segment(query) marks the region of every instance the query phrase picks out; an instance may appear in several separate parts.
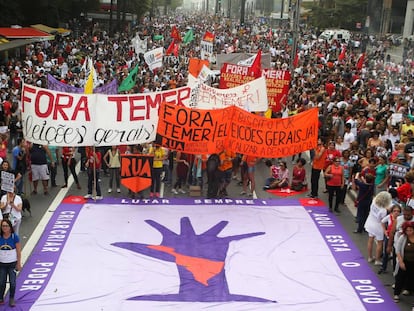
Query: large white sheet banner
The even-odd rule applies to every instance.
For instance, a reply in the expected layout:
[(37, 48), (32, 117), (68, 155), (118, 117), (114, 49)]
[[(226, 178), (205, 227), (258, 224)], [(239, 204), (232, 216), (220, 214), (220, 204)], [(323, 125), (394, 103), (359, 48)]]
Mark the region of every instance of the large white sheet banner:
[(270, 201), (252, 200), (180, 200), (161, 199), (137, 201), (108, 199), (98, 203), (88, 203), (77, 197), (69, 198), (58, 208), (18, 279), (16, 298), (21, 311), (78, 311), (187, 310), (235, 311), (244, 310), (316, 311), (327, 310), (343, 311), (358, 310), (398, 310), (389, 295), (352, 244), (332, 214), (326, 213), (326, 208), (305, 208), (297, 204), (277, 206)]
[(227, 89), (217, 89), (206, 84), (201, 80), (196, 78), (189, 73), (188, 80), (188, 85), (193, 88), (196, 95), (196, 100), (192, 101), (191, 108), (204, 109), (213, 109), (224, 108), (230, 106), (236, 106), (248, 111), (262, 112), (268, 110), (268, 101), (267, 96), (266, 81), (264, 77), (261, 77), (239, 86)]
[(155, 140), (158, 123), (158, 109), (161, 103), (165, 102), (192, 108), (215, 109), (235, 105), (249, 111), (265, 111), (267, 107), (266, 85), (264, 79), (260, 78), (238, 87), (229, 89), (216, 89), (199, 83), (179, 88), (158, 92), (119, 95), (91, 94), (77, 94), (55, 91), (24, 84), (22, 90), (22, 117), (24, 137), (31, 142), (59, 146), (103, 146), (147, 143)]
[(144, 58), (151, 71), (155, 71), (154, 70), (162, 67), (163, 63), (163, 59), (164, 51), (163, 47), (161, 47), (154, 49), (146, 52), (145, 54), (144, 52)]

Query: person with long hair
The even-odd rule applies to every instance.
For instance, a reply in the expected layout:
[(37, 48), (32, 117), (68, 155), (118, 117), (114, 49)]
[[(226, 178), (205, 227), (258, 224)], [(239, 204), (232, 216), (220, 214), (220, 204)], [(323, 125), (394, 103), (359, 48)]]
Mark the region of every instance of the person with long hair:
[(7, 279), (8, 277), (10, 283), (9, 296), (9, 305), (13, 308), (16, 304), (14, 298), (16, 290), (16, 271), (21, 271), (21, 245), (19, 237), (14, 231), (11, 222), (8, 220), (5, 219), (1, 220), (0, 243), (0, 305), (4, 303), (4, 296), (6, 287)]
[(394, 297), (394, 302), (399, 302), (399, 296), (403, 289), (414, 289), (414, 222), (408, 221), (403, 224), (402, 227), (403, 234), (401, 235), (396, 243), (396, 247), (395, 252), (396, 252), (397, 262), (394, 273), (395, 278)]

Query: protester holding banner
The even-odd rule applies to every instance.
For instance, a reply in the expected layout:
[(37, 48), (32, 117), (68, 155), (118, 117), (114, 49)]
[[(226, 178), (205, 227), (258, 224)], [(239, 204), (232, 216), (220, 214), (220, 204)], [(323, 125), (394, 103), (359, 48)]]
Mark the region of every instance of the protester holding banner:
[[(241, 161), (241, 165), (246, 164), (247, 170), (246, 174), (244, 174), (243, 183), (243, 191), (240, 193), (243, 195), (253, 196), (253, 194), (255, 190), (255, 167), (257, 163), (258, 159), (258, 158), (254, 156), (244, 155)], [(250, 188), (248, 192), (248, 189), (248, 184), (250, 184)]]
[[(93, 199), (99, 200), (104, 199), (101, 192), (100, 181), (100, 174), (102, 157), (100, 151), (96, 150), (95, 147), (86, 147), (86, 155), (87, 159), (85, 165), (86, 170), (87, 168), (88, 179), (88, 183), (87, 187), (88, 193), (83, 197), (86, 199), (95, 198)], [(94, 197), (93, 194), (96, 190), (96, 196)], [(92, 188), (95, 187), (95, 189)]]
[(154, 146), (150, 147), (148, 154), (153, 156), (154, 157), (151, 175), (152, 182), (151, 185), (150, 194), (150, 198), (155, 197), (160, 197), (161, 180), (161, 176), (163, 169), (163, 159), (164, 161), (167, 155), (164, 148), (163, 148), (159, 145), (155, 145), (155, 148)]
[(62, 162), (62, 166), (64, 174), (64, 183), (61, 188), (66, 188), (68, 183), (68, 178), (69, 176), (68, 171), (69, 169), (77, 186), (77, 189), (81, 189), (81, 188), (76, 171), (76, 160), (74, 155), (75, 153), (75, 148), (73, 147), (63, 147), (62, 150), (62, 157), (61, 155)]
[(232, 178), (232, 174), (233, 158), (237, 156), (234, 152), (227, 150), (223, 150), (219, 155), (220, 159), (220, 163), (219, 170), (221, 174), (219, 192), (219, 196), (224, 197), (228, 196), (227, 189), (227, 187), (230, 183)]
[(115, 178), (116, 185), (117, 189), (117, 193), (121, 193), (120, 184), (120, 171), (121, 165), (120, 156), (120, 152), (117, 146), (111, 146), (111, 149), (107, 150), (107, 151), (104, 156), (104, 161), (109, 169), (109, 173), (110, 175), (108, 193), (112, 193), (113, 182)]
[(185, 153), (179, 151), (176, 155), (176, 181), (172, 189), (172, 193), (175, 194), (182, 193), (180, 194), (185, 194), (186, 192), (183, 188), (183, 186), (185, 186), (188, 175), (190, 164), (188, 161), (188, 155)]
[(0, 203), (0, 207), (2, 214), (3, 219), (7, 219), (11, 222), (13, 229), (16, 234), (19, 234), (19, 229), (21, 224), (22, 214), (22, 209), (23, 203), (22, 198), (13, 191), (9, 191), (1, 197)]
[(20, 271), (22, 266), (21, 263), (21, 245), (19, 236), (14, 231), (11, 222), (6, 219), (2, 219), (0, 225), (1, 223), (0, 240), (0, 304), (4, 303), (4, 296), (6, 287), (7, 279), (8, 277), (10, 283), (9, 296), (9, 306), (13, 307), (16, 305), (14, 297), (16, 290), (16, 271)]

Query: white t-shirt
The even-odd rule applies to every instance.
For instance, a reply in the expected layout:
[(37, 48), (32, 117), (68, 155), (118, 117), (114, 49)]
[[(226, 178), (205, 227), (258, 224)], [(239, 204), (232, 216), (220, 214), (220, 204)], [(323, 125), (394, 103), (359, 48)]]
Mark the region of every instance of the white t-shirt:
[(369, 234), (370, 236), (374, 236), (377, 241), (382, 241), (384, 237), (384, 233), (383, 230), (381, 223), (382, 219), (387, 215), (387, 211), (385, 208), (379, 207), (373, 202), (371, 205), (369, 214), (364, 227)]
[[(10, 213), (15, 217), (18, 219), (22, 219), (22, 215), (20, 211), (18, 211), (14, 208), (13, 208), (8, 204), (5, 203), (7, 203), (7, 194), (1, 197), (1, 203), (3, 203), (6, 204), (4, 211), (3, 209), (2, 213), (5, 214)], [(19, 195), (15, 195), (14, 200), (14, 205), (16, 206), (20, 204), (22, 205), (22, 200), (20, 196)], [(2, 215), (1, 218), (2, 219), (3, 219)]]

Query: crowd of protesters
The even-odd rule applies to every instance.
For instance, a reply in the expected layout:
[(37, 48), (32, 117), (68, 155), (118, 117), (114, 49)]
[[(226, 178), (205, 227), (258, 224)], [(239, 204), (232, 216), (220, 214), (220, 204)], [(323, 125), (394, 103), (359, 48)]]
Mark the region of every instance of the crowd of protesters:
[[(143, 19), (136, 29), (110, 35), (97, 24), (86, 25), (78, 36), (59, 37), (55, 40), (28, 44), (22, 58), (10, 57), (0, 68), (0, 95), (1, 99), (0, 126), (4, 126), (0, 136), (0, 157), (6, 160), (11, 152), (11, 169), (21, 176), (16, 180), (17, 194), (29, 191), (23, 188), (22, 180), (29, 177), (34, 184), (30, 190), (33, 195), (37, 193), (40, 179), (45, 196), (49, 193), (49, 185), (57, 188), (58, 164), (64, 168), (62, 187), (67, 187), (69, 169), (79, 190), (82, 188), (75, 170), (76, 158), (80, 157), (81, 170), (88, 172), (87, 197), (103, 198), (100, 182), (105, 175), (110, 176), (108, 192), (121, 192), (119, 153), (141, 153), (154, 155), (150, 197), (159, 197), (161, 182), (171, 186), (171, 196), (185, 193), (188, 185), (202, 186), (208, 181), (207, 197), (228, 196), (227, 187), (234, 180), (242, 186), (242, 195), (253, 196), (257, 182), (266, 189), (290, 187), (299, 191), (310, 185), (309, 197), (317, 199), (321, 190), (329, 193), (329, 210), (339, 213), (347, 192), (351, 189), (357, 192), (355, 203), (358, 209), (356, 234), (367, 230), (370, 236), (368, 248), (370, 261), (386, 270), (383, 258), (396, 252), (393, 257), (398, 271), (395, 292), (395, 301), (403, 290), (410, 291), (414, 288), (408, 281), (413, 279), (413, 254), (411, 249), (401, 255), (404, 248), (395, 234), (400, 233), (407, 240), (412, 241), (412, 226), (406, 222), (412, 220), (414, 172), (411, 165), (414, 154), (413, 94), (414, 61), (412, 44), (405, 40), (402, 49), (402, 61), (395, 60), (390, 54), (386, 43), (362, 33), (355, 34), (350, 42), (320, 41), (316, 30), (305, 26), (301, 27), (298, 45), (297, 61), (292, 60), (292, 33), (286, 28), (272, 29), (258, 22), (240, 26), (238, 21), (201, 15), (195, 16), (174, 15), (157, 19)], [(290, 175), (285, 159), (263, 159), (270, 170), (270, 176), (255, 176), (255, 166), (261, 159), (225, 151), (209, 158), (204, 155), (190, 155), (149, 144), (134, 146), (116, 146), (101, 148), (83, 148), (43, 146), (28, 143), (23, 139), (20, 100), (22, 82), (47, 88), (47, 73), (62, 82), (83, 89), (87, 79), (83, 66), (87, 56), (91, 57), (101, 85), (116, 79), (120, 83), (138, 63), (139, 69), (135, 86), (128, 93), (154, 92), (186, 85), (188, 77), (188, 57), (200, 57), (200, 41), (206, 30), (214, 34), (214, 53), (218, 54), (230, 51), (271, 53), (271, 68), (292, 69), (293, 74), (289, 93), (281, 111), (274, 111), (272, 117), (277, 118), (291, 116), (313, 107), (319, 108), (319, 135), (318, 146), (310, 152), (309, 183), (306, 177), (306, 162), (300, 154)], [(194, 32), (194, 41), (180, 45), (178, 57), (168, 59), (160, 70), (150, 71), (142, 55), (136, 55), (130, 41), (138, 31), (141, 39), (147, 38), (147, 49), (170, 46), (172, 24), (183, 34), (191, 27)], [(325, 188), (319, 189), (319, 179), (323, 177)], [(377, 244), (377, 251), (373, 257), (374, 240)], [(392, 193), (393, 203), (385, 194)]]

